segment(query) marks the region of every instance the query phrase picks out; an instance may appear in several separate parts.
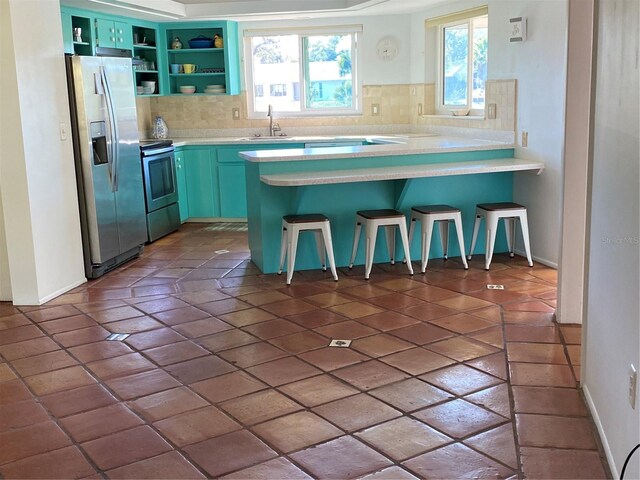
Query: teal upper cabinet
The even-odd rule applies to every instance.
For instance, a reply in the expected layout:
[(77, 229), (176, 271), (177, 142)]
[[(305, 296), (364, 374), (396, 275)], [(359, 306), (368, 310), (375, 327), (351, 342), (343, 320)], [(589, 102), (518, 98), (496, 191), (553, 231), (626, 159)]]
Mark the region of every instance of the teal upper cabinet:
[[(175, 23), (161, 24), (164, 42), (162, 52), (166, 59), (164, 63), (166, 67), (162, 74), (169, 88), (167, 93), (181, 95), (180, 86), (196, 86), (195, 95), (207, 95), (228, 94), (235, 95), (240, 93), (240, 74), (238, 44), (238, 31), (236, 22), (220, 21), (213, 22)], [(224, 46), (208, 45), (205, 39), (214, 39), (215, 36), (221, 37)], [(177, 45), (176, 38), (180, 40), (180, 48), (173, 48)], [(202, 41), (190, 44), (190, 41), (198, 39)]]
[(133, 40), (131, 26), (129, 23), (114, 21), (110, 19), (102, 18), (96, 18), (95, 22), (96, 40), (96, 46), (101, 47), (105, 47), (127, 49), (132, 49), (133, 45)]
[[(159, 64), (160, 59), (158, 54), (157, 41), (159, 37), (157, 27), (146, 25), (146, 26), (135, 24), (132, 25), (133, 45), (133, 66), (136, 86), (143, 89), (142, 93), (138, 93), (138, 95), (157, 95), (163, 90), (159, 72), (161, 68)], [(150, 87), (147, 82), (154, 82), (155, 87)]]
[(63, 32), (64, 53), (83, 55), (93, 55), (95, 42), (94, 30), (92, 27), (92, 20), (91, 16), (71, 10), (61, 9), (61, 21)]

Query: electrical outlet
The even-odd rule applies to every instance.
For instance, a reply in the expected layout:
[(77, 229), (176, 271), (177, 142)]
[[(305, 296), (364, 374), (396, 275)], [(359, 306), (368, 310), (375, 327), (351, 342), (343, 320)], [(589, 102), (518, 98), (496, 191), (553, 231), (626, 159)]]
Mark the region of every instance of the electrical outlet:
[(521, 138), (521, 146), (525, 148), (528, 147), (528, 132), (526, 131), (522, 131)]
[(487, 119), (496, 119), (496, 118), (497, 112), (496, 114), (497, 107), (496, 103), (490, 103), (488, 104), (487, 105)]
[(630, 365), (629, 376), (628, 395), (630, 406), (631, 404), (632, 409), (635, 409), (636, 402), (637, 382), (637, 371), (634, 365), (632, 364)]
[(372, 104), (371, 111), (371, 115), (374, 116), (378, 116), (380, 112), (380, 108), (379, 104)]
[(233, 108), (232, 111), (232, 116), (233, 120), (239, 120), (240, 118), (240, 109), (238, 108)]

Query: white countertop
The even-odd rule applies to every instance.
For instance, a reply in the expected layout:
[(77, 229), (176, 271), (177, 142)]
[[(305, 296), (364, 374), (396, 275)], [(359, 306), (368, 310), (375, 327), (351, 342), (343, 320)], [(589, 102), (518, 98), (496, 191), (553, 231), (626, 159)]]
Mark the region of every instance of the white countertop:
[(417, 136), (419, 137), (434, 136), (437, 134), (422, 133), (424, 134), (410, 134), (391, 135), (315, 135), (281, 136), (249, 136), (239, 137), (235, 136), (223, 137), (173, 137), (174, 146), (178, 147), (192, 145), (209, 145), (228, 144), (247, 145), (247, 150), (251, 150), (251, 145), (270, 144), (283, 144), (300, 143), (354, 141), (363, 141), (381, 143), (403, 143), (409, 138)]
[(263, 183), (274, 186), (296, 186), (330, 184), (420, 178), (459, 175), (520, 171), (537, 171), (538, 176), (544, 168), (544, 164), (541, 162), (512, 158), (480, 160), (465, 162), (442, 163), (418, 165), (320, 171), (262, 175), (260, 179)]
[(367, 157), (422, 154), (507, 149), (515, 148), (513, 144), (494, 141), (445, 136), (413, 136), (393, 135), (391, 136), (370, 137), (366, 140), (378, 143), (374, 145), (312, 148), (304, 149), (272, 150), (252, 151), (241, 152), (240, 157), (252, 162), (275, 162)]

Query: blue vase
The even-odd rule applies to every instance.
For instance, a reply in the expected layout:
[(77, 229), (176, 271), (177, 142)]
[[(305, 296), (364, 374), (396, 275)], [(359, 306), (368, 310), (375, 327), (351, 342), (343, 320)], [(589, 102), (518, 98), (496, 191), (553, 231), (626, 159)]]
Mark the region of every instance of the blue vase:
[(156, 139), (166, 139), (168, 136), (168, 127), (164, 119), (160, 116), (156, 116), (153, 122), (152, 136)]

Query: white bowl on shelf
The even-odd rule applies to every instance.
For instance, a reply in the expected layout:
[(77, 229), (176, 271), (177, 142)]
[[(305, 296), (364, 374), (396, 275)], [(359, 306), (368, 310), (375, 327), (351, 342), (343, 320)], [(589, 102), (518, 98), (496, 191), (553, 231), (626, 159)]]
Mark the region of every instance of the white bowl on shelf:
[(139, 94), (144, 94), (144, 87), (142, 86), (137, 86), (136, 89), (136, 93)]
[(196, 90), (196, 87), (194, 86), (180, 86), (179, 88), (181, 93), (184, 94), (194, 94)]
[(143, 86), (143, 94), (153, 94), (155, 91), (155, 86), (151, 87), (152, 86)]

